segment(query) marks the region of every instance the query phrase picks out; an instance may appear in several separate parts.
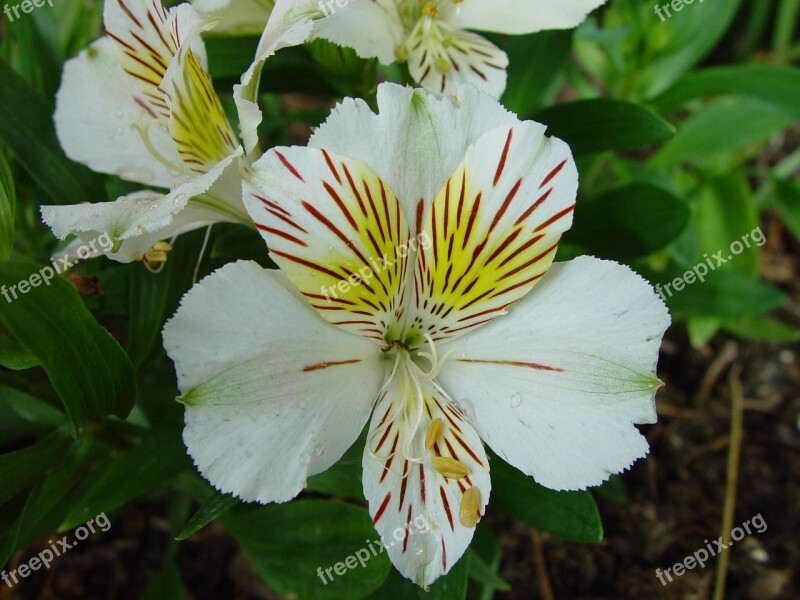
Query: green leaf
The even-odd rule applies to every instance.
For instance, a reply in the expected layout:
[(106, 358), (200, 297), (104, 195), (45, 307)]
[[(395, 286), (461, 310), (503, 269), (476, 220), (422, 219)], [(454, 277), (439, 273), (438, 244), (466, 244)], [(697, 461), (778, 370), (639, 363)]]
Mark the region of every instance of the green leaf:
[(326, 471), (308, 478), (307, 489), (312, 491), (359, 500), (363, 500), (364, 496), (362, 485), (362, 468), (360, 464), (337, 463)]
[(661, 167), (685, 163), (701, 166), (707, 166), (721, 160), (728, 161), (735, 154), (748, 146), (765, 140), (792, 123), (792, 119), (759, 102), (743, 98), (727, 97), (712, 102), (697, 111), (682, 124), (675, 137), (660, 150), (651, 160), (651, 164)]
[(15, 228), (16, 200), (14, 185), (11, 173), (5, 158), (0, 151), (0, 260), (6, 259), (10, 254), (14, 244)]
[(8, 336), (8, 334), (0, 327), (0, 366), (13, 370), (25, 370), (40, 365), (39, 360), (30, 352), (24, 348), (15, 340)]
[(651, 98), (660, 94), (670, 87), (675, 81), (710, 53), (728, 30), (740, 7), (742, 0), (727, 0), (723, 3), (699, 2), (689, 5), (684, 4), (682, 11), (673, 13), (671, 17), (664, 22), (657, 22), (659, 17), (653, 16), (657, 23), (655, 27), (671, 29), (668, 46), (661, 51), (659, 56), (652, 60), (640, 76), (639, 85), (643, 97)]
[(747, 181), (743, 174), (733, 174), (710, 179), (693, 200), (695, 207), (691, 232), (694, 237), (694, 249), (691, 255), (693, 261), (701, 262), (705, 256), (712, 256), (722, 250), (726, 263), (719, 268), (726, 270), (734, 270), (754, 277), (758, 274), (760, 251), (760, 246), (766, 242), (766, 238), (758, 225), (758, 212)]
[(13, 300), (13, 293), (9, 291), (8, 298), (0, 299), (0, 321), (16, 339), (18, 343), (41, 362), (53, 386), (60, 396), (71, 422), (78, 433), (93, 422), (102, 422), (110, 413), (125, 418), (134, 404), (136, 393), (136, 381), (131, 363), (115, 339), (99, 325), (85, 307), (73, 286), (57, 275), (47, 282), (43, 280), (54, 271), (50, 266), (39, 269), (37, 265), (15, 261), (0, 262), (0, 291), (4, 285), (10, 290), (14, 287), (18, 298)]
[[(725, 270), (711, 270), (706, 263), (701, 263), (683, 272), (676, 266), (672, 266), (668, 272), (648, 279), (659, 282), (656, 288), (663, 297), (673, 314), (713, 317), (722, 319), (761, 315), (782, 305), (786, 300), (784, 295), (772, 287), (753, 278), (735, 271)], [(695, 275), (693, 282), (687, 285), (687, 279), (690, 273)], [(706, 265), (707, 274), (702, 274), (700, 267)], [(702, 280), (696, 275), (699, 271), (702, 275)]]
[(28, 497), (20, 528), (19, 547), (29, 546), (44, 535), (55, 531), (67, 513), (72, 509), (77, 498), (76, 492), (88, 469), (87, 460), (92, 445), (90, 439), (77, 440), (59, 459), (58, 465), (51, 470), (35, 486)]
[(762, 342), (785, 343), (800, 341), (800, 329), (782, 323), (768, 318), (747, 317), (737, 320), (722, 321), (722, 328), (742, 338)]
[(532, 478), (525, 475), (493, 454), (491, 458), (492, 490), (490, 501), (490, 509), (504, 512), (524, 522), (528, 525), (566, 539), (581, 542), (597, 542), (603, 538), (603, 529), (597, 507), (590, 493), (585, 491), (554, 491), (537, 484)]
[(467, 596), (469, 566), (470, 562), (470, 557), (467, 552), (461, 558), (450, 570), (447, 574), (441, 577), (432, 584), (428, 593), (418, 587), (417, 594), (419, 600), (464, 600)]
[(508, 77), (508, 84), (502, 98), (502, 104), (509, 110), (525, 120), (545, 105), (548, 92), (558, 80), (558, 76), (569, 60), (569, 54), (572, 44), (573, 30), (565, 31), (546, 31), (533, 34), (510, 37), (503, 47), (509, 58), (510, 63), (507, 71)]
[(719, 319), (712, 317), (695, 316), (688, 319), (687, 324), (687, 330), (690, 343), (694, 349), (704, 348), (718, 332), (720, 328), (721, 323)]
[(689, 100), (716, 95), (735, 95), (761, 102), (795, 120), (800, 122), (800, 69), (776, 65), (739, 65), (707, 69), (688, 74), (677, 81), (675, 85), (654, 101), (663, 110), (675, 110), (685, 105)]
[(627, 497), (622, 479), (619, 475), (612, 474), (609, 479), (599, 486), (592, 488), (592, 492), (617, 504), (627, 504)]
[(65, 451), (70, 445), (71, 440), (59, 431), (55, 431), (39, 442), (22, 450), (0, 455), (0, 504), (4, 503), (17, 494), (33, 484), (42, 476), (45, 471), (54, 465), (62, 458)]
[(72, 528), (103, 512), (110, 512), (130, 502), (141, 495), (156, 488), (163, 489), (165, 481), (175, 476), (190, 465), (180, 434), (180, 422), (171, 427), (162, 427), (151, 432), (130, 450), (109, 464), (94, 480), (82, 496), (80, 501), (63, 523), (62, 528)]
[(86, 169), (68, 160), (61, 149), (56, 138), (52, 118), (52, 110), (35, 90), (10, 68), (4, 61), (0, 60), (0, 136), (14, 152), (18, 161), (30, 175), (49, 195), (55, 204), (76, 204), (81, 202), (94, 201), (104, 197), (104, 191), (97, 178)]
[(548, 134), (566, 141), (576, 155), (589, 154), (611, 150), (628, 150), (642, 148), (661, 143), (672, 138), (675, 130), (670, 124), (648, 108), (628, 101), (600, 99), (591, 99), (556, 105), (538, 112), (533, 116), (534, 120), (548, 125)]
[(384, 551), (374, 554), (371, 548), (377, 548), (376, 534), (367, 510), (349, 504), (319, 500), (298, 500), (287, 504), (239, 507), (223, 516), (222, 521), (228, 531), (240, 544), (265, 582), (280, 595), (299, 599), (359, 599), (378, 589), (387, 577), (391, 565)]
[(777, 180), (775, 183), (775, 197), (778, 209), (785, 225), (792, 233), (796, 239), (800, 240), (800, 187), (792, 182), (784, 180)]
[(3, 399), (10, 409), (20, 417), (26, 421), (44, 425), (50, 428), (59, 427), (65, 424), (67, 420), (63, 412), (40, 399), (19, 391), (19, 390), (8, 389), (3, 391)]
[(215, 493), (212, 497), (205, 501), (191, 518), (183, 530), (175, 539), (179, 541), (185, 540), (228, 511), (240, 503), (240, 500), (232, 496), (219, 493)]
[(469, 559), (469, 577), (479, 583), (494, 590), (505, 591), (509, 591), (512, 587), (495, 572), (477, 553), (470, 549), (467, 552)]
[(589, 201), (578, 204), (573, 227), (564, 237), (564, 242), (579, 244), (591, 253), (601, 257), (623, 261), (647, 255), (666, 246), (680, 235), (688, 223), (690, 212), (685, 202), (659, 187), (643, 183), (635, 183), (621, 189), (610, 191)]
[(204, 40), (208, 56), (209, 72), (212, 78), (232, 78), (239, 79), (244, 72), (249, 68), (255, 56), (259, 41), (259, 36), (210, 36)]
[[(182, 234), (176, 241), (163, 269), (157, 274), (150, 272), (141, 264), (131, 265), (129, 269), (129, 321), (127, 351), (135, 367), (140, 368), (157, 352), (162, 348), (161, 332), (165, 322), (175, 311), (183, 294), (192, 287), (192, 278), (202, 251), (205, 230)], [(241, 226), (233, 226), (241, 234)]]

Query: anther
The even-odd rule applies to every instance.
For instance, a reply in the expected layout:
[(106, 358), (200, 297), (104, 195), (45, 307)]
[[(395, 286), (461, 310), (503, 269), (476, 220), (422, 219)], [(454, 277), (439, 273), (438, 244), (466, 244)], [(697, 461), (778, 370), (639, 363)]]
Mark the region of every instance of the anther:
[(445, 477), (451, 479), (460, 479), (467, 476), (469, 473), (469, 468), (463, 463), (453, 458), (437, 456), (431, 460), (431, 466), (438, 472)]
[(441, 433), (443, 425), (443, 421), (440, 417), (431, 422), (425, 438), (425, 447), (427, 450), (431, 450), (438, 439), (440, 433)]
[(475, 486), (467, 489), (463, 496), (460, 504), (459, 517), (460, 523), (465, 527), (474, 527), (479, 517), (479, 510), (481, 497), (480, 492)]

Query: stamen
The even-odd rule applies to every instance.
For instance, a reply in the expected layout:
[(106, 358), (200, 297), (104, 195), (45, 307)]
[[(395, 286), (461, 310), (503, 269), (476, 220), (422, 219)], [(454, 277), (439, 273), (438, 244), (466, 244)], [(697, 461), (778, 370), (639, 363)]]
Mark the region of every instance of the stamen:
[(444, 365), (451, 355), (456, 352), (459, 348), (452, 348), (439, 360), (435, 343), (431, 335), (427, 331), (424, 335), (431, 349), (431, 353), (425, 352), (419, 352), (418, 356), (425, 358), (431, 363), (431, 369), (427, 372), (423, 371), (422, 369), (415, 365), (422, 379), (427, 380), (434, 380), (439, 374)]
[[(407, 367), (407, 372), (415, 387), (417, 402), (413, 425), (410, 429), (405, 446), (405, 458), (410, 462), (418, 463), (423, 461), (425, 456), (414, 457), (411, 446), (415, 438), (420, 426), (424, 410), (424, 396), (419, 382), (410, 368)], [(413, 363), (407, 363), (415, 367), (419, 370)]]
[(427, 432), (425, 440), (425, 447), (427, 450), (431, 450), (438, 439), (443, 427), (443, 418), (435, 418), (431, 423)]
[(480, 492), (475, 486), (467, 489), (463, 496), (460, 504), (459, 517), (460, 523), (465, 527), (474, 527), (479, 517), (479, 510), (481, 497)]
[(159, 241), (149, 250), (145, 253), (142, 259), (146, 267), (153, 273), (159, 273), (163, 268), (168, 258), (168, 254), (172, 249), (172, 245), (163, 241)]
[(460, 479), (469, 475), (469, 468), (462, 462), (450, 457), (446, 457), (436, 456), (431, 461), (431, 466), (444, 477), (452, 479)]

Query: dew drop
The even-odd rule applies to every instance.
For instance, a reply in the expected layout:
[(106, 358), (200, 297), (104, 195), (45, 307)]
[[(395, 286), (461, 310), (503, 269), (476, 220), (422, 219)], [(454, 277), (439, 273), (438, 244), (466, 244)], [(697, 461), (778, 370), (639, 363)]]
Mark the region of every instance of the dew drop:
[(123, 111), (121, 110), (117, 110), (116, 113), (115, 112), (117, 118), (122, 118), (123, 116)]
[(307, 405), (306, 401), (302, 400), (299, 403), (299, 407), (302, 409), (306, 409)]
[(325, 451), (323, 447), (321, 446), (317, 446), (315, 449), (315, 454), (318, 458), (319, 457), (323, 455)]
[(300, 460), (301, 464), (306, 465), (310, 463), (311, 458), (308, 454), (304, 453), (300, 455)]
[(522, 401), (522, 397), (520, 393), (514, 393), (516, 394), (512, 395), (509, 401), (510, 406), (513, 408), (519, 407)]

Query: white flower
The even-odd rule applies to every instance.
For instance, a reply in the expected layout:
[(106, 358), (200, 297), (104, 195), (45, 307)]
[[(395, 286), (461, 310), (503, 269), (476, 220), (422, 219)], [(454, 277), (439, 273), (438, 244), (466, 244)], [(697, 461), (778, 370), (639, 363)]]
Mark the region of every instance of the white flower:
[(341, 45), (354, 48), (361, 57), (376, 57), (384, 64), (407, 60), (411, 76), (426, 89), (441, 94), (452, 95), (462, 83), (470, 83), (497, 97), (505, 90), (508, 60), (506, 54), (483, 37), (465, 30), (475, 30), (511, 34), (524, 34), (550, 29), (563, 29), (575, 27), (583, 21), (589, 13), (607, 0), (348, 0), (344, 3), (333, 0), (321, 0), (319, 5), (329, 16), (316, 24), (315, 35)]
[(551, 266), (561, 234), (570, 227), (579, 179), (567, 144), (544, 136), (544, 125), (519, 121), (489, 96), (465, 85), (454, 100), (385, 83), (378, 90), (379, 115), (360, 100), (346, 99), (314, 134), (309, 147), (274, 148), (258, 161), (244, 201), (282, 271), (267, 271), (248, 261), (227, 265), (192, 288), (164, 332), (165, 347), (174, 361), (186, 410), (184, 440), (199, 470), (216, 488), (251, 502), (287, 502), (303, 490), (307, 477), (328, 469), (352, 445), (372, 414), (363, 461), (363, 488), (376, 529), (385, 537), (421, 517), (431, 525), (428, 533), (417, 532), (387, 550), (400, 573), (425, 587), (451, 568), (463, 554), (490, 496), (489, 464), (481, 439), (505, 460), (551, 489), (577, 489), (598, 484), (648, 453), (648, 443), (633, 424), (655, 422), (655, 367), (661, 338), (670, 321), (667, 310), (650, 285), (624, 265), (587, 257)]
[(200, 17), (188, 3), (166, 10), (158, 0), (107, 0), (104, 7), (105, 35), (65, 65), (54, 118), (59, 141), (69, 157), (103, 173), (115, 174), (123, 179), (171, 190), (166, 195), (156, 191), (141, 191), (108, 203), (42, 207), (42, 217), (60, 239), (73, 234), (86, 241), (108, 232), (116, 244), (109, 256), (123, 262), (142, 259), (153, 244), (189, 230), (222, 221), (252, 224), (241, 201), (241, 181), (249, 167), (208, 75), (205, 50), (199, 34), (214, 23)]

